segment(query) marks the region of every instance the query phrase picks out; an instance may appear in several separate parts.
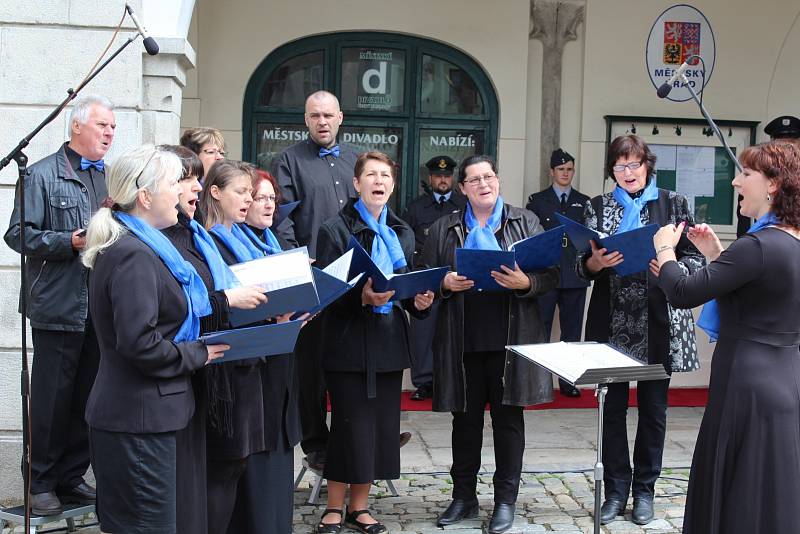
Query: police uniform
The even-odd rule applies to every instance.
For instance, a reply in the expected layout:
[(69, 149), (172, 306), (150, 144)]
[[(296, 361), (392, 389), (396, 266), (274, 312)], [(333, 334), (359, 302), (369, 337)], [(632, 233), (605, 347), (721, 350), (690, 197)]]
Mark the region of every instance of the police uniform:
[(793, 116), (781, 116), (774, 119), (764, 128), (764, 132), (769, 135), (773, 139), (800, 139), (800, 119)]
[[(559, 308), (559, 318), (562, 341), (580, 341), (587, 288), (589, 283), (577, 277), (574, 271), (574, 267), (577, 251), (564, 235), (561, 262), (561, 279), (558, 288), (538, 298), (539, 305), (547, 337), (550, 338), (556, 303)], [(526, 208), (535, 212), (546, 231), (560, 225), (554, 213), (560, 213), (571, 219), (583, 224), (584, 208), (591, 198), (570, 187), (568, 194), (560, 192), (553, 186), (529, 196)], [(575, 160), (570, 154), (559, 149), (553, 152), (550, 163), (551, 169)], [(562, 383), (562, 392), (571, 390), (568, 384)]]
[[(421, 253), (430, 228), (434, 222), (443, 216), (460, 211), (466, 206), (466, 198), (459, 192), (454, 189), (444, 196), (432, 191), (419, 196), (408, 205), (402, 217), (414, 230), (415, 238), (415, 250), (414, 257), (415, 263)], [(410, 328), (412, 360), (411, 375), (413, 384), (417, 387), (430, 388), (432, 381), (432, 350), (431, 346), (435, 329), (438, 302), (435, 301), (427, 318), (422, 320), (411, 318)], [(431, 174), (452, 174), (457, 164), (453, 159), (447, 156), (436, 156), (424, 164)], [(415, 400), (429, 397), (432, 390), (427, 391), (423, 390), (414, 395)]]

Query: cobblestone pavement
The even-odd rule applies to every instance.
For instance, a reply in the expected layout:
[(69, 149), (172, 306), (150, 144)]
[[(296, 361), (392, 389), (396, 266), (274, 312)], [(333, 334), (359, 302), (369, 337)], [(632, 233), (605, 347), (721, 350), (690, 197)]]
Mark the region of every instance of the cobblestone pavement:
[[(596, 413), (592, 410), (525, 411), (526, 431), (526, 447), (522, 480), (517, 507), (517, 518), (510, 534), (556, 532), (567, 534), (592, 533), (593, 486), (592, 473), (596, 452)], [(402, 477), (394, 483), (399, 495), (394, 498), (383, 481), (373, 488), (369, 506), (392, 533), (481, 534), (487, 523), (493, 507), (491, 475), (494, 470), (494, 453), (490, 421), (487, 412), (482, 465), (478, 488), (481, 511), (479, 518), (441, 529), (435, 526), (436, 517), (449, 503), (452, 485), (448, 472), (450, 465), (450, 415), (425, 412), (403, 412), (401, 428), (413, 433), (412, 441), (402, 450), (401, 461)], [(602, 527), (604, 534), (631, 533), (664, 534), (681, 532), (689, 465), (703, 409), (691, 408), (671, 408), (668, 415), (667, 435), (662, 476), (656, 485), (655, 518), (649, 525), (639, 526), (630, 522), (630, 504), (624, 516)], [(326, 494), (324, 488), (318, 505), (307, 504), (314, 476), (306, 475), (295, 493), (294, 534), (307, 534), (312, 532), (324, 507)], [(80, 534), (100, 534), (92, 515), (75, 522)], [(629, 437), (635, 436), (636, 412), (633, 408), (629, 418)], [(298, 446), (295, 452), (296, 473), (300, 469), (302, 454)], [(46, 525), (47, 531), (58, 528), (65, 532), (64, 522)], [(14, 530), (4, 529), (2, 534), (23, 532), (20, 526)]]

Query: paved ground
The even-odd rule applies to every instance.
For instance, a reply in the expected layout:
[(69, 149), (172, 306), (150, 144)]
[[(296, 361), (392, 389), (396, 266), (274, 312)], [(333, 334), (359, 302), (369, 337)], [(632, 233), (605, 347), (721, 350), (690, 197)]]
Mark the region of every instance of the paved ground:
[[(593, 482), (591, 478), (595, 457), (596, 413), (590, 410), (525, 411), (527, 443), (523, 479), (517, 506), (517, 520), (511, 533), (558, 532), (572, 534), (592, 532)], [(413, 439), (402, 451), (402, 478), (395, 483), (399, 496), (392, 497), (384, 483), (374, 487), (371, 505), (377, 517), (386, 524), (390, 532), (424, 534), (443, 531), (435, 526), (436, 516), (448, 505), (452, 484), (448, 472), (450, 461), (450, 415), (425, 412), (408, 412), (403, 414), (403, 430), (412, 431)], [(630, 507), (625, 516), (603, 527), (603, 533), (641, 533), (656, 534), (677, 533), (681, 531), (689, 464), (703, 409), (676, 408), (670, 410), (664, 460), (664, 472), (656, 487), (656, 520), (642, 527), (630, 523)], [(481, 506), (481, 517), (446, 528), (444, 534), (480, 534), (492, 510), (491, 474), (494, 469), (494, 456), (488, 412), (483, 453), (484, 463), (478, 489)], [(324, 488), (319, 506), (306, 504), (314, 477), (307, 474), (296, 493), (294, 533), (301, 534), (311, 533), (324, 506)], [(78, 529), (81, 534), (97, 534), (100, 530), (92, 525)], [(632, 410), (628, 435), (633, 436), (635, 431), (636, 411)], [(299, 470), (301, 455), (298, 447), (295, 463)], [(64, 523), (48, 525), (47, 529), (63, 527)], [(23, 531), (19, 527), (12, 532), (5, 528), (2, 533)], [(90, 516), (84, 520), (91, 524), (95, 520)]]

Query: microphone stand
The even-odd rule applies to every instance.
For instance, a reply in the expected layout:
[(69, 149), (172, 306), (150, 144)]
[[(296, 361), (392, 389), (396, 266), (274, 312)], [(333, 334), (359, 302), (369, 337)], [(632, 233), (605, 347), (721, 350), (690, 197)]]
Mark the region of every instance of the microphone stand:
[(709, 125), (723, 145), (728, 155), (733, 162), (739, 172), (743, 170), (741, 165), (726, 141), (724, 136), (708, 113), (699, 97), (689, 82), (685, 74), (681, 74), (679, 78), (683, 84), (690, 93), (693, 99), (698, 105), (704, 118), (705, 118)]
[(18, 169), (18, 187), (20, 232), (20, 277), (21, 341), (21, 380), (23, 447), (22, 467), (24, 490), (24, 532), (30, 532), (30, 495), (31, 427), (29, 419), (30, 401), (30, 380), (28, 368), (26, 310), (27, 312), (26, 241), (25, 195), (25, 179), (28, 159), (23, 151), (43, 128), (54, 120), (88, 83), (92, 80), (132, 42), (140, 36), (137, 32), (133, 37), (129, 37), (114, 53), (79, 84), (77, 88), (68, 88), (66, 97), (34, 130), (24, 137), (10, 153), (0, 161), (0, 170), (6, 167), (12, 160), (16, 162)]

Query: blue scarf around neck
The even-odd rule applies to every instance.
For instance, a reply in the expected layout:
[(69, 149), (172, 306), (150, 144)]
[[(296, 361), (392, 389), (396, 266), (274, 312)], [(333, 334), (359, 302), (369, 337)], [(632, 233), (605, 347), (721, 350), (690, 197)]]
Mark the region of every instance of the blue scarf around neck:
[(263, 232), (264, 240), (260, 239), (252, 229), (246, 224), (240, 225), (240, 226), (245, 235), (252, 241), (255, 246), (262, 250), (263, 254), (270, 255), (282, 252), (282, 249), (277, 239), (269, 227), (265, 228)]
[(653, 178), (649, 178), (649, 182), (642, 192), (642, 194), (636, 198), (632, 198), (627, 191), (618, 185), (616, 185), (613, 191), (613, 198), (624, 207), (623, 216), (618, 227), (614, 233), (620, 233), (642, 227), (641, 218), (641, 212), (647, 201), (658, 200), (658, 189)]
[(492, 213), (487, 221), (486, 225), (481, 228), (469, 202), (467, 204), (465, 214), (465, 222), (468, 233), (464, 243), (464, 248), (469, 249), (492, 250), (502, 250), (494, 233), (501, 223), (504, 206), (504, 202), (502, 197), (498, 196)]
[(216, 224), (210, 229), (210, 233), (216, 235), (234, 255), (240, 263), (264, 257), (265, 255), (246, 235), (237, 224), (233, 224), (230, 231), (223, 224)]
[[(375, 234), (372, 245), (370, 257), (379, 268), (383, 274), (388, 275), (393, 274), (394, 270), (401, 268), (407, 265), (401, 244), (394, 230), (386, 224), (388, 209), (385, 205), (376, 221), (360, 198), (354, 205), (362, 220)], [(382, 306), (373, 307), (374, 313), (387, 314), (392, 310), (392, 304), (388, 303)]]
[(175, 278), (181, 285), (186, 298), (187, 316), (173, 339), (176, 343), (196, 340), (200, 332), (200, 317), (208, 315), (212, 312), (207, 290), (201, 278), (190, 263), (183, 259), (178, 251), (165, 235), (139, 218), (124, 212), (115, 212), (117, 219), (135, 235), (156, 253)]
[(219, 291), (240, 286), (240, 283), (222, 257), (216, 245), (210, 235), (203, 226), (193, 219), (189, 219), (189, 227), (193, 234), (193, 240), (196, 248), (202, 255), (212, 275), (215, 290)]
[[(715, 298), (704, 305), (696, 324), (701, 329), (708, 335), (712, 343), (717, 341), (719, 337), (720, 327), (720, 320), (718, 304)], [(772, 212), (768, 212), (754, 223), (747, 233), (754, 233), (768, 226), (781, 223)]]

